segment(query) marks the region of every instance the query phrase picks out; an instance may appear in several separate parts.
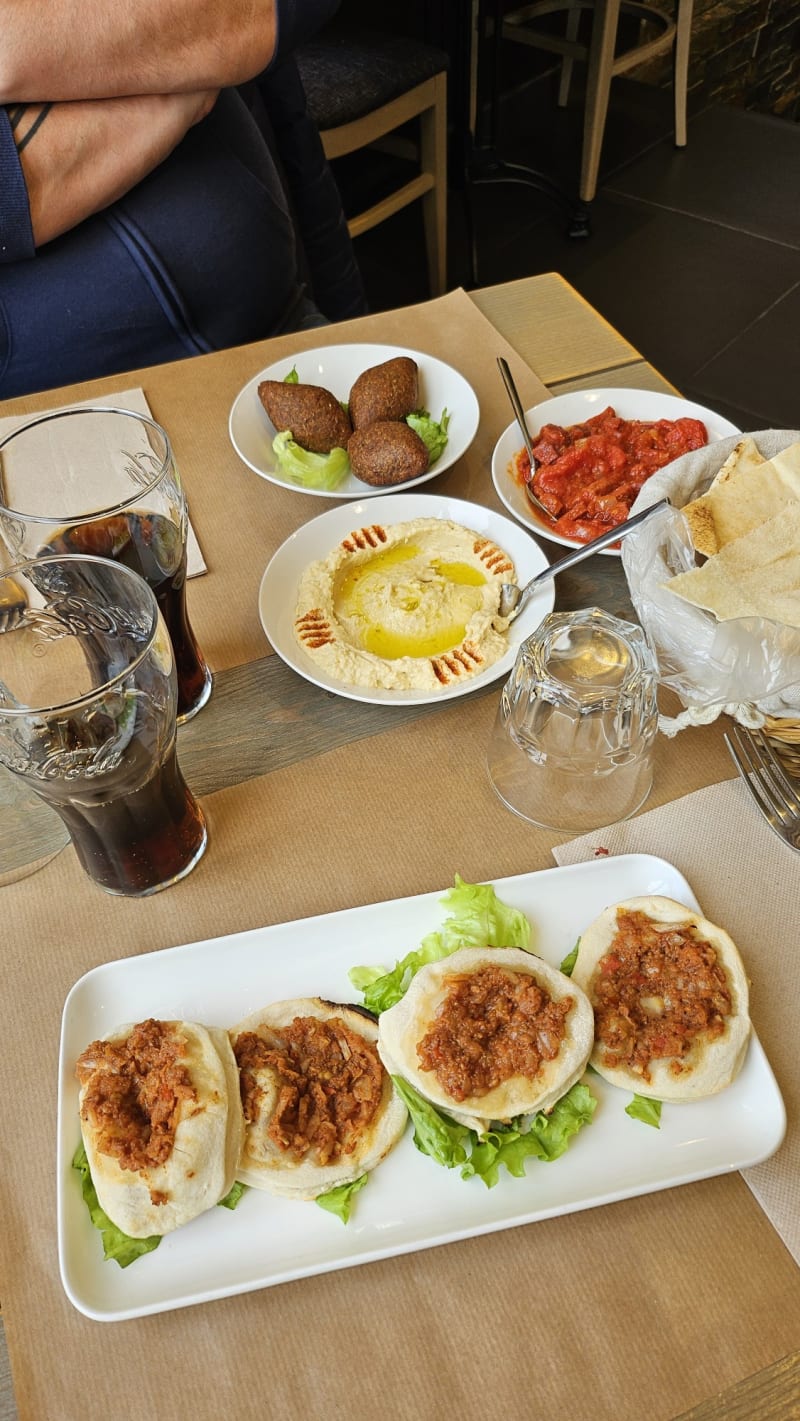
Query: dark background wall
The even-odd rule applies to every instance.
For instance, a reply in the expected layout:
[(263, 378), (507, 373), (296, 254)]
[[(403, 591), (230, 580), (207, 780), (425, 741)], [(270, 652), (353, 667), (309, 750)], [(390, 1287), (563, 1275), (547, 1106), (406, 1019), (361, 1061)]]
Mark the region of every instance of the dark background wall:
[[(800, 121), (800, 0), (695, 0), (689, 74), (690, 102), (695, 108), (713, 103), (724, 103)], [(670, 60), (663, 58), (631, 72), (631, 76), (663, 85), (671, 83)]]
[[(729, 104), (800, 121), (800, 0), (695, 0), (690, 58), (690, 100), (693, 110), (715, 103)], [(423, 37), (450, 49), (457, 16), (467, 15), (469, 0), (381, 0), (342, 0), (339, 17), (381, 29)], [(516, 87), (527, 78), (535, 78), (554, 66), (554, 57), (519, 45), (505, 45), (503, 86)], [(630, 76), (662, 87), (671, 83), (671, 61), (667, 55), (649, 65), (632, 70)], [(563, 32), (564, 15), (552, 17), (549, 24)], [(666, 11), (674, 8), (675, 0), (655, 0)], [(505, 0), (504, 11), (514, 10), (516, 0)]]

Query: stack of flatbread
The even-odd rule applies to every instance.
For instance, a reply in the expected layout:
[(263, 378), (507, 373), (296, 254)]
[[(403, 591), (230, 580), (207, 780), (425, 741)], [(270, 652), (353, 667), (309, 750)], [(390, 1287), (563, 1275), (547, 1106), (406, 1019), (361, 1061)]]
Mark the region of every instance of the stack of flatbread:
[(760, 453), (753, 439), (746, 436), (738, 443), (717, 474), (707, 492), (683, 508), (694, 547), (706, 560), (699, 567), (675, 577), (666, 585), (671, 592), (712, 613), (720, 622), (754, 615), (800, 629), (800, 441), (767, 461)]

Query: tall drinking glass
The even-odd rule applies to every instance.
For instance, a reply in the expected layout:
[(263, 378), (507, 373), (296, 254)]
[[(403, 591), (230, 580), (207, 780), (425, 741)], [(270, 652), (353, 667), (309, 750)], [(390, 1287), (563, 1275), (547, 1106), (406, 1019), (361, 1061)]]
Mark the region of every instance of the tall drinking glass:
[(112, 408), (86, 407), (55, 412), (29, 421), (0, 443), (0, 534), (14, 562), (55, 553), (102, 556), (128, 566), (145, 578), (155, 595), (173, 642), (178, 682), (178, 724), (190, 718), (206, 703), (211, 692), (212, 676), (189, 623), (186, 604), (187, 506), (168, 436), (158, 424), (144, 414)]
[(184, 877), (203, 855), (207, 838), (205, 819), (182, 776), (176, 757), (177, 682), (172, 644), (152, 591), (137, 573), (103, 558), (48, 556), (8, 569), (20, 594), (17, 614), (0, 625), (0, 763), (56, 812), (68, 829), (81, 865), (95, 884), (111, 893), (136, 897), (150, 894)]

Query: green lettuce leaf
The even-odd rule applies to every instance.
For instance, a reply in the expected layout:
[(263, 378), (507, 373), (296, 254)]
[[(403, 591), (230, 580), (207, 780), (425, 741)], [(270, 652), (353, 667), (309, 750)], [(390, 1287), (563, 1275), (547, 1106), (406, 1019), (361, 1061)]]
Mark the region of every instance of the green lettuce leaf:
[(435, 421), (426, 410), (422, 410), (409, 414), (406, 418), (406, 423), (416, 432), (426, 445), (429, 453), (429, 467), (433, 466), (441, 456), (448, 441), (448, 428), (450, 420), (450, 414), (444, 409), (439, 421)]
[(428, 1155), (437, 1163), (446, 1168), (451, 1168), (464, 1164), (467, 1159), (465, 1143), (473, 1133), (466, 1126), (458, 1124), (428, 1102), (407, 1082), (397, 1075), (392, 1077), (395, 1088), (408, 1109), (414, 1129), (414, 1144), (420, 1152)]
[(275, 437), (272, 446), (278, 468), (287, 480), (301, 487), (334, 490), (350, 471), (350, 462), (345, 448), (335, 448), (327, 455), (319, 454), (303, 449), (292, 437), (291, 430), (278, 433)]
[(625, 1108), (625, 1113), (632, 1118), (657, 1129), (660, 1127), (662, 1105), (661, 1101), (634, 1094), (632, 1100)]
[(348, 975), (353, 986), (363, 993), (365, 1007), (377, 1014), (389, 1008), (402, 998), (416, 972), (424, 965), (443, 958), (463, 947), (517, 947), (528, 950), (531, 942), (531, 926), (524, 913), (503, 903), (497, 896), (493, 886), (467, 883), (456, 874), (454, 886), (440, 901), (451, 913), (439, 931), (427, 935), (417, 949), (410, 952), (390, 970), (361, 966), (351, 969)]
[(235, 1181), (229, 1192), (222, 1199), (218, 1200), (218, 1206), (233, 1210), (236, 1208), (243, 1195), (248, 1189), (247, 1185), (239, 1181)]
[(368, 1173), (365, 1173), (353, 1181), (336, 1187), (316, 1197), (315, 1202), (322, 1208), (338, 1216), (344, 1224), (348, 1223), (355, 1194), (361, 1190), (368, 1182)]
[(526, 1129), (524, 1118), (507, 1127), (499, 1126), (476, 1137), (468, 1160), (461, 1172), (463, 1178), (480, 1177), (489, 1189), (498, 1182), (501, 1166), (515, 1177), (524, 1177), (526, 1160), (531, 1157), (549, 1163), (563, 1154), (581, 1128), (592, 1121), (597, 1102), (585, 1084), (578, 1082), (558, 1101), (549, 1114), (539, 1111)]
[(444, 1168), (460, 1167), (462, 1179), (479, 1177), (489, 1189), (498, 1182), (501, 1167), (514, 1177), (524, 1177), (526, 1160), (531, 1157), (548, 1162), (560, 1157), (583, 1126), (591, 1122), (596, 1106), (596, 1099), (582, 1082), (577, 1083), (557, 1103), (549, 1115), (539, 1111), (529, 1125), (524, 1117), (508, 1126), (498, 1126), (479, 1134), (466, 1126), (456, 1122), (421, 1096), (408, 1082), (397, 1076), (392, 1076), (394, 1085), (408, 1109), (414, 1129), (414, 1142), (417, 1148)]
[(299, 376), (295, 366), (284, 378), (283, 383), (299, 384)]
[(142, 1256), (156, 1249), (161, 1241), (161, 1236), (157, 1235), (142, 1239), (134, 1239), (122, 1232), (108, 1217), (100, 1206), (92, 1179), (85, 1149), (82, 1142), (76, 1151), (71, 1164), (80, 1174), (82, 1195), (88, 1209), (92, 1223), (101, 1233), (105, 1260), (115, 1260), (121, 1268), (125, 1268)]
[(560, 965), (561, 972), (568, 976), (571, 976), (577, 959), (580, 943), (580, 938), (578, 938), (573, 948), (562, 961)]

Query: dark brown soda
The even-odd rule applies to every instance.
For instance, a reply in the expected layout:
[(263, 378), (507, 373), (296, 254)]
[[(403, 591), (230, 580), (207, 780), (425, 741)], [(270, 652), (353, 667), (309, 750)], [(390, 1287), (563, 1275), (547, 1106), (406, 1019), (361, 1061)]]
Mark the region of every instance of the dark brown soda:
[(128, 895), (142, 895), (181, 876), (194, 862), (204, 847), (206, 835), (205, 819), (180, 773), (174, 743), (163, 765), (139, 788), (94, 804), (82, 803), (76, 798), (62, 800), (56, 807), (67, 827), (81, 864), (94, 881), (109, 892)]
[(66, 528), (48, 545), (47, 552), (100, 556), (123, 564), (142, 576), (152, 589), (169, 632), (175, 657), (178, 688), (177, 716), (181, 721), (203, 701), (209, 678), (208, 669), (189, 623), (186, 604), (186, 548), (181, 546), (178, 530), (167, 518), (157, 514), (125, 513)]

